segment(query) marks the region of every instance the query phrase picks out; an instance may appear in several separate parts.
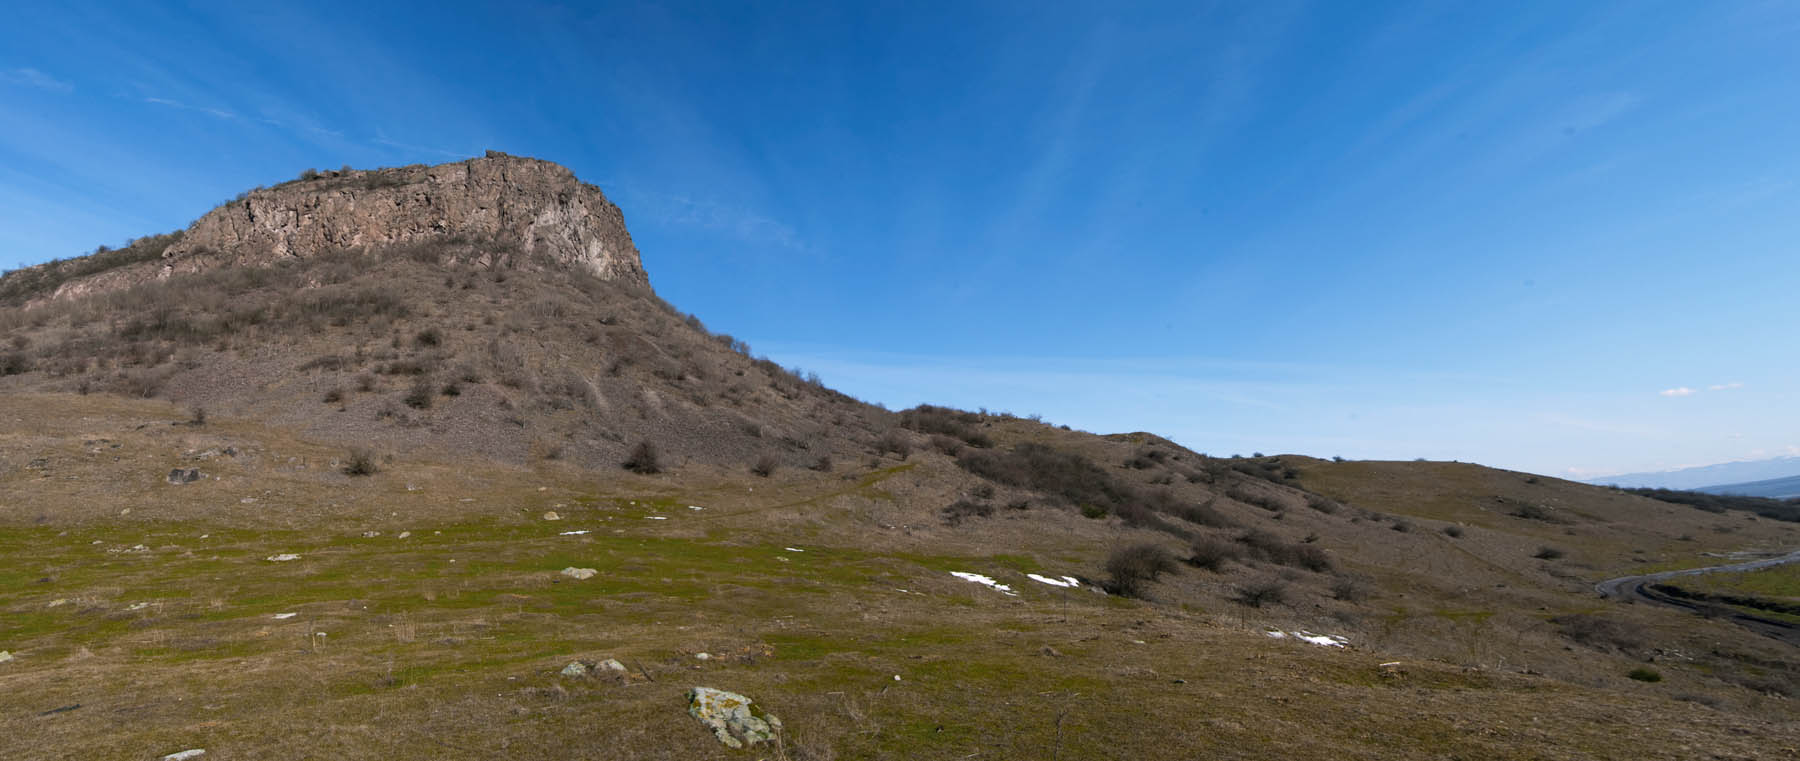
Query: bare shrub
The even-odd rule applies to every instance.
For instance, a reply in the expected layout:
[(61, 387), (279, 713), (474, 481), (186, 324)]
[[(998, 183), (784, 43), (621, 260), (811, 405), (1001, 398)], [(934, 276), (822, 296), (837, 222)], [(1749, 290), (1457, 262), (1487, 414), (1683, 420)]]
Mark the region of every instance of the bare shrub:
[(375, 456), (371, 450), (365, 448), (357, 447), (350, 450), (342, 468), (343, 474), (351, 476), (368, 476), (377, 473), (379, 469)]
[(750, 472), (757, 476), (765, 478), (770, 477), (777, 469), (779, 464), (774, 456), (767, 454), (762, 454), (750, 465)]
[(954, 526), (961, 523), (965, 518), (976, 517), (990, 517), (994, 511), (993, 505), (986, 503), (962, 499), (941, 510), (941, 514), (947, 524)]
[(906, 435), (897, 431), (890, 431), (875, 441), (875, 449), (878, 454), (895, 454), (904, 460), (910, 456), (912, 449), (911, 443)]
[(1585, 613), (1575, 613), (1552, 618), (1551, 623), (1556, 624), (1564, 636), (1580, 644), (1600, 650), (1616, 650), (1628, 653), (1638, 650), (1644, 645), (1643, 639), (1633, 628), (1615, 620)]
[(833, 469), (833, 463), (832, 458), (828, 455), (820, 455), (810, 467), (812, 470), (820, 472), (831, 472)]
[(928, 441), (933, 449), (945, 455), (953, 458), (961, 454), (965, 445), (960, 439), (940, 434), (933, 434)]
[(433, 385), (428, 379), (420, 378), (413, 385), (402, 400), (406, 405), (415, 409), (429, 409), (432, 405), (435, 394)]
[(1151, 543), (1139, 543), (1116, 549), (1107, 559), (1104, 568), (1108, 576), (1104, 586), (1109, 593), (1130, 597), (1143, 597), (1147, 585), (1166, 573), (1175, 571), (1178, 567), (1175, 557), (1161, 546)]
[(1371, 592), (1364, 583), (1355, 579), (1344, 578), (1334, 582), (1330, 588), (1334, 599), (1347, 602), (1358, 602), (1367, 598)]
[(1264, 581), (1247, 585), (1239, 588), (1237, 594), (1231, 599), (1239, 604), (1254, 608), (1260, 608), (1270, 605), (1286, 603), (1288, 588), (1286, 584), (1279, 581)]
[(1533, 555), (1534, 558), (1545, 560), (1551, 560), (1563, 558), (1566, 554), (1562, 549), (1546, 545), (1540, 547)]
[(1208, 537), (1201, 537), (1194, 540), (1191, 546), (1191, 554), (1187, 561), (1190, 565), (1216, 572), (1221, 570), (1226, 562), (1240, 559), (1243, 553), (1237, 545)]
[(1328, 554), (1321, 548), (1315, 545), (1290, 542), (1271, 532), (1260, 530), (1253, 530), (1236, 539), (1252, 557), (1281, 565), (1303, 568), (1317, 572), (1331, 571), (1332, 562)]
[(644, 440), (634, 446), (626, 460), (621, 463), (621, 467), (629, 471), (640, 474), (657, 474), (662, 470), (657, 449), (651, 442)]
[(982, 420), (981, 416), (975, 413), (930, 405), (922, 405), (900, 413), (900, 426), (926, 434), (936, 434), (951, 437), (977, 448), (993, 447), (993, 440), (978, 428)]

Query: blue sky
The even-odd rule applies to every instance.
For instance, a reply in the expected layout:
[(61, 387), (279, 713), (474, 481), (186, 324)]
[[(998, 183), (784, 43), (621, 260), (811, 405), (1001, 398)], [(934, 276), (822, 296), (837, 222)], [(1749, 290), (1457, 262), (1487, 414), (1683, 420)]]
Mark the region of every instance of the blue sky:
[(24, 3), (0, 30), (0, 267), (15, 267), (180, 227), (238, 191), (314, 168), (436, 163), (495, 149), (562, 162), (620, 204), (660, 294), (782, 363), (816, 370), (834, 387), (897, 408), (925, 401), (1013, 411), (1096, 431), (1154, 430), (1206, 453), (1294, 452), (1352, 457), (1458, 459), (1561, 475), (1596, 475), (1800, 453), (1800, 298), (1800, 5), (1792, 2), (1242, 3), (729, 3), (580, 5), (528, 3)]

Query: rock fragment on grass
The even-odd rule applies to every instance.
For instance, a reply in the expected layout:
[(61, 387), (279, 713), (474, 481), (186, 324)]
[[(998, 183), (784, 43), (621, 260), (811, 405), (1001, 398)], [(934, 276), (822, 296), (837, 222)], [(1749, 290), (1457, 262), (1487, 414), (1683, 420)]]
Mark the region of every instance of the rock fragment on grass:
[(161, 761), (190, 761), (205, 755), (206, 753), (205, 749), (196, 748), (181, 751), (165, 755), (161, 757)]
[(780, 720), (771, 714), (755, 715), (751, 708), (752, 700), (744, 695), (697, 685), (688, 692), (689, 714), (711, 729), (718, 740), (728, 747), (736, 749), (773, 740), (782, 727)]
[(14, 660), (14, 656), (8, 651), (0, 651), (0, 664)]
[(178, 468), (170, 470), (166, 478), (168, 483), (174, 485), (182, 485), (192, 483), (200, 480), (204, 475), (197, 469), (187, 469)]
[(592, 669), (588, 664), (582, 661), (572, 661), (560, 670), (559, 675), (566, 678), (586, 678), (590, 673)]
[(301, 555), (290, 553), (283, 553), (270, 556), (266, 559), (271, 562), (286, 562), (300, 559)]
[(561, 571), (561, 575), (573, 578), (577, 580), (585, 580), (594, 577), (597, 573), (596, 569), (586, 568), (567, 567)]

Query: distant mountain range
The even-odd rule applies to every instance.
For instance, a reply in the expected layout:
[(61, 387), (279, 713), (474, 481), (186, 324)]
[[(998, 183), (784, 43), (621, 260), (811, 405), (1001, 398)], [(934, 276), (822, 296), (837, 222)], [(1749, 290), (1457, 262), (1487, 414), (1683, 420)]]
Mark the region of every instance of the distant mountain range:
[[(1588, 484), (1695, 490), (1718, 493), (1721, 488), (1732, 488), (1734, 494), (1752, 494), (1747, 491), (1736, 491), (1735, 489), (1752, 487), (1768, 481), (1800, 479), (1800, 456), (1788, 456), (1762, 460), (1724, 463), (1666, 471), (1626, 474), (1589, 479)], [(1774, 496), (1757, 493), (1752, 496)]]
[(1753, 482), (1703, 487), (1696, 490), (1708, 493), (1723, 495), (1762, 497), (1780, 499), (1800, 497), (1800, 476), (1794, 476)]

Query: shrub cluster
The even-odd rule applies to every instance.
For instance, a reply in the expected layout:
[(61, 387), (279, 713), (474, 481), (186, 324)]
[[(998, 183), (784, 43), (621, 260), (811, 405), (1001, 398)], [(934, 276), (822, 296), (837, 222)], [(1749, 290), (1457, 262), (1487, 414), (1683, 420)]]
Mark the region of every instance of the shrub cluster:
[(945, 521), (952, 526), (960, 524), (964, 519), (972, 517), (990, 517), (994, 511), (992, 504), (966, 499), (960, 499), (949, 506), (942, 509), (941, 514)]
[(1635, 651), (1644, 645), (1643, 639), (1633, 628), (1615, 620), (1585, 613), (1577, 613), (1552, 618), (1551, 623), (1557, 625), (1564, 636), (1580, 644), (1603, 650), (1616, 650), (1627, 653)]
[(1800, 498), (1782, 500), (1769, 498), (1706, 494), (1699, 492), (1646, 488), (1620, 489), (1620, 491), (1666, 502), (1685, 505), (1708, 512), (1721, 514), (1729, 510), (1747, 511), (1766, 518), (1800, 523)]
[(949, 437), (973, 447), (988, 448), (994, 445), (993, 440), (978, 428), (982, 421), (981, 416), (975, 413), (930, 405), (922, 405), (899, 413), (899, 423), (902, 427), (925, 434)]
[(1237, 537), (1237, 543), (1243, 546), (1249, 557), (1281, 565), (1301, 568), (1316, 572), (1330, 571), (1333, 567), (1330, 557), (1322, 548), (1312, 544), (1290, 542), (1271, 532), (1260, 530), (1254, 530)]

